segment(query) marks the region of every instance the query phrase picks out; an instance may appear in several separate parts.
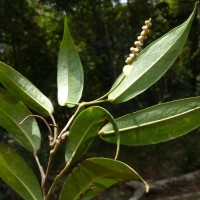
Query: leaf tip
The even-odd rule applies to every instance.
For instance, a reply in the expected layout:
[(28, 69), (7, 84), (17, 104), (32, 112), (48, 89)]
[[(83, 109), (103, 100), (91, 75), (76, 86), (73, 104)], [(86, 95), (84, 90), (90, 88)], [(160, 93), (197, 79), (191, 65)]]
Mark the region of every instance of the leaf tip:
[(146, 193), (148, 193), (150, 188), (148, 184), (148, 183), (145, 182), (145, 189)]

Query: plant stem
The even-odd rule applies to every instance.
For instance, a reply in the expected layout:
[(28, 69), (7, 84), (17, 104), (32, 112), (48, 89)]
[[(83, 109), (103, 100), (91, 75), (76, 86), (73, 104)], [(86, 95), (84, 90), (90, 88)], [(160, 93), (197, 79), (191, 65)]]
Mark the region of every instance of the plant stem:
[(25, 123), (24, 122), (24, 121), (31, 117), (35, 117), (40, 119), (44, 122), (47, 127), (49, 131), (49, 135), (52, 136), (53, 136), (51, 128), (45, 119), (46, 118), (41, 117), (43, 116), (37, 115), (30, 115), (28, 116), (22, 120), (19, 124)]
[(61, 138), (62, 134), (66, 132), (66, 131), (69, 127), (79, 112), (83, 106), (82, 104), (84, 103), (79, 104), (79, 105), (76, 111), (69, 120), (65, 127), (63, 129), (60, 133), (58, 137), (59, 138)]
[(98, 102), (106, 97), (112, 92), (119, 86), (126, 76), (124, 75), (123, 75), (120, 81), (118, 82), (120, 83), (118, 83), (105, 94), (99, 98), (95, 100), (95, 102), (98, 101)]
[[(57, 137), (57, 131), (55, 135), (55, 132), (56, 124), (54, 119), (52, 115), (50, 115), (52, 119), (54, 126), (54, 138), (58, 139), (58, 144), (57, 142), (50, 154), (48, 163), (45, 176), (44, 177), (43, 184), (47, 183), (46, 182), (47, 177), (49, 173), (50, 166), (54, 155), (60, 143), (59, 141), (63, 140), (67, 134), (67, 130), (70, 126), (71, 124), (79, 113), (83, 107), (91, 105), (95, 105), (96, 104), (105, 102), (109, 102), (109, 100), (102, 100), (102, 98), (106, 97), (109, 93), (107, 93), (107, 94), (97, 100), (92, 101), (88, 102), (83, 102), (79, 104), (75, 112), (69, 120), (66, 125)], [(55, 178), (47, 194), (44, 198), (47, 200), (51, 197), (50, 196), (55, 188), (55, 187), (57, 183), (60, 179), (65, 173), (69, 167), (70, 166), (70, 162), (68, 162), (63, 169)], [(118, 149), (116, 155), (117, 158), (118, 153)], [(56, 138), (55, 136), (56, 134)]]
[(40, 172), (41, 178), (41, 187), (43, 195), (44, 197), (46, 192), (45, 189), (44, 184), (45, 182), (44, 181), (46, 176), (44, 172), (44, 170), (42, 166), (36, 153), (34, 153), (34, 157), (38, 166)]
[[(122, 81), (123, 81), (126, 76), (124, 75), (123, 75), (120, 81), (104, 95), (101, 97), (95, 100), (88, 102), (83, 102), (80, 104), (78, 104), (78, 107), (76, 111), (72, 117), (70, 119), (59, 135), (58, 138), (60, 138), (67, 130), (71, 124), (72, 122), (75, 118), (79, 112), (81, 108), (85, 106), (92, 105), (105, 102), (109, 102), (109, 100), (108, 99), (104, 100), (102, 100), (106, 97), (119, 86)], [(74, 103), (70, 103), (75, 105), (77, 104)]]
[(109, 100), (100, 100), (96, 101), (97, 100), (93, 101), (87, 102), (82, 102), (81, 105), (80, 103), (76, 111), (72, 117), (70, 118), (68, 122), (59, 135), (58, 138), (61, 138), (62, 135), (64, 139), (66, 137), (68, 133), (66, 132), (69, 127), (73, 121), (80, 111), (81, 109), (82, 108), (86, 106), (93, 105), (100, 103), (109, 102)]
[(50, 117), (53, 123), (54, 128), (53, 141), (52, 140), (51, 145), (54, 145), (56, 141), (57, 137), (58, 130), (56, 129), (58, 128), (57, 125), (57, 124), (53, 115), (51, 114), (50, 113)]
[(53, 122), (54, 128), (54, 137), (50, 126), (46, 120), (46, 119), (39, 115), (30, 115), (23, 119), (19, 124), (22, 125), (20, 124), (24, 123), (24, 121), (31, 117), (39, 118), (40, 119), (44, 122), (47, 127), (49, 132), (49, 138), (51, 147), (55, 142), (57, 135), (56, 136), (57, 131), (56, 133), (57, 129), (57, 126), (55, 121), (53, 115), (50, 114), (50, 116)]
[(97, 104), (101, 103), (110, 102), (107, 98), (106, 100), (96, 100), (87, 102), (83, 102), (84, 106), (88, 106)]
[(60, 142), (56, 143), (54, 147), (50, 152), (49, 158), (46, 170), (44, 183), (45, 183), (49, 173), (51, 163), (53, 159), (53, 157), (55, 154), (58, 148), (60, 143), (58, 143)]
[(50, 196), (54, 190), (57, 183), (60, 179), (65, 173), (70, 165), (70, 162), (68, 162), (63, 169), (56, 177), (53, 182), (46, 196), (45, 195), (45, 200), (47, 200), (51, 197)]

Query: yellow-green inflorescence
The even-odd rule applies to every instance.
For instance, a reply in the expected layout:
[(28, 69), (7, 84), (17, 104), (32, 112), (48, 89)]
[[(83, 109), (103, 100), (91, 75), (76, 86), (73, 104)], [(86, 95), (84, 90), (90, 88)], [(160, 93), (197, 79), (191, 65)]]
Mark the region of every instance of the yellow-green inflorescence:
[(137, 59), (138, 54), (141, 50), (145, 39), (146, 39), (149, 32), (149, 28), (152, 26), (151, 19), (150, 17), (150, 19), (145, 21), (145, 25), (142, 27), (142, 31), (138, 37), (137, 38), (138, 40), (134, 42), (135, 47), (131, 47), (130, 50), (131, 52), (128, 57), (127, 57), (125, 62), (129, 65), (133, 63), (133, 61)]

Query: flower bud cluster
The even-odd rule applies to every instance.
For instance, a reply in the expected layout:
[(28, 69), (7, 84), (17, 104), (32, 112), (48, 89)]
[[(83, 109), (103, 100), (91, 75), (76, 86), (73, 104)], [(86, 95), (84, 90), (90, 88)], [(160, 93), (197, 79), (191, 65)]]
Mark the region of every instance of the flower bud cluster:
[(134, 42), (135, 47), (132, 47), (130, 48), (131, 54), (129, 54), (129, 57), (127, 57), (125, 62), (130, 65), (135, 60), (136, 60), (138, 54), (141, 50), (143, 45), (144, 40), (146, 39), (149, 32), (149, 28), (152, 26), (151, 19), (150, 17), (150, 19), (145, 21), (145, 25), (142, 27), (142, 31), (138, 37), (137, 38), (138, 40)]

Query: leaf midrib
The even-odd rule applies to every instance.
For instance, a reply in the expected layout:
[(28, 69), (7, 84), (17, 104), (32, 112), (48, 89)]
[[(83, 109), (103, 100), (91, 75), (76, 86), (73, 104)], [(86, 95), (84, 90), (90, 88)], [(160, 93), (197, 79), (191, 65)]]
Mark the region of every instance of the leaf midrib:
[[(183, 116), (190, 112), (197, 110), (200, 108), (200, 106), (197, 107), (184, 112), (180, 113), (179, 114), (168, 117), (162, 118), (164, 119), (157, 120), (142, 124), (137, 126), (138, 125), (132, 126), (127, 127), (129, 128), (122, 128), (120, 129), (119, 127), (119, 132), (123, 132), (132, 130), (139, 127), (139, 128), (142, 127), (143, 127), (154, 124), (161, 122), (163, 122), (169, 119), (171, 120), (181, 116)], [(104, 134), (102, 135), (112, 134), (115, 132), (113, 130), (111, 131), (101, 132)]]

